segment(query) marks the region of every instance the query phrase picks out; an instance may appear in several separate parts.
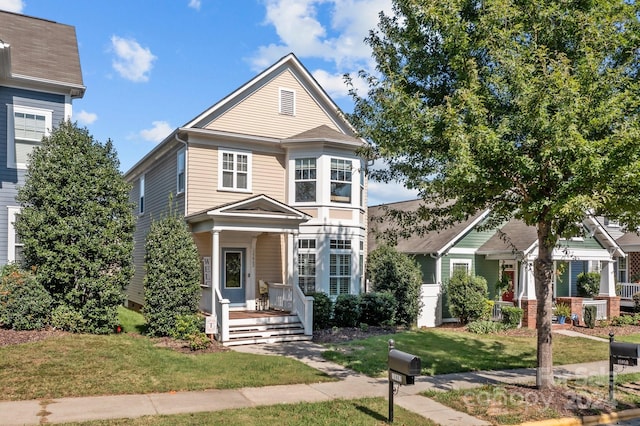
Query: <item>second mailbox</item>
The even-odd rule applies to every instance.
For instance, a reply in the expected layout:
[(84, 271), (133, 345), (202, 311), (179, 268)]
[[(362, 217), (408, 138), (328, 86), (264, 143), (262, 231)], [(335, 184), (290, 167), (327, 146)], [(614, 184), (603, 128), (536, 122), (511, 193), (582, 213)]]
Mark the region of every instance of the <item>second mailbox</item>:
[(414, 355), (394, 349), (391, 349), (388, 354), (388, 367), (389, 369), (408, 376), (413, 376), (420, 375), (421, 369), (421, 359)]

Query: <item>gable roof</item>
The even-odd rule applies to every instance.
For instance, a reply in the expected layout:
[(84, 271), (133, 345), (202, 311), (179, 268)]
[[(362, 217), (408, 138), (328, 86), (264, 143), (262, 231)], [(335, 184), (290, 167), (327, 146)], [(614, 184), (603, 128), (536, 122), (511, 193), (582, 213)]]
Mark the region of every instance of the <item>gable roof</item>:
[(304, 221), (310, 219), (310, 216), (300, 211), (274, 199), (264, 194), (260, 194), (249, 198), (212, 207), (190, 215), (186, 217), (188, 222), (195, 222), (213, 217), (256, 218), (256, 217), (271, 219), (290, 219)]
[(55, 85), (71, 93), (71, 97), (83, 97), (85, 89), (81, 69), (75, 27), (52, 21), (4, 11), (0, 11), (0, 79), (35, 84)]
[(288, 138), (283, 139), (281, 142), (282, 145), (288, 145), (297, 143), (320, 142), (330, 143), (334, 142), (344, 146), (345, 143), (351, 144), (356, 148), (363, 145), (363, 140), (337, 131), (326, 125), (321, 125), (317, 127)]
[(478, 254), (486, 254), (501, 253), (511, 251), (526, 253), (530, 252), (537, 241), (537, 232), (535, 227), (529, 226), (520, 220), (512, 219), (499, 229), (502, 232), (497, 232), (478, 249)]
[[(416, 233), (407, 238), (398, 239), (396, 249), (401, 252), (415, 254), (425, 254), (443, 255), (453, 245), (484, 219), (489, 211), (480, 212), (464, 221), (451, 226), (445, 229), (437, 231), (433, 231), (420, 235)], [(369, 250), (373, 250), (377, 244), (375, 233), (370, 231), (383, 232), (394, 228), (396, 224), (386, 219), (383, 223), (377, 223), (374, 218), (381, 216), (386, 209), (398, 210), (407, 212), (414, 211), (420, 207), (423, 203), (422, 199), (413, 200), (369, 207), (368, 209), (369, 217), (369, 229), (368, 238)]]
[(340, 109), (292, 52), (285, 56), (203, 112), (183, 126), (184, 128), (199, 127), (204, 127), (257, 91), (266, 84), (287, 69), (293, 73), (295, 77), (306, 89), (319, 106), (337, 127), (347, 134), (356, 135), (355, 130), (345, 118)]

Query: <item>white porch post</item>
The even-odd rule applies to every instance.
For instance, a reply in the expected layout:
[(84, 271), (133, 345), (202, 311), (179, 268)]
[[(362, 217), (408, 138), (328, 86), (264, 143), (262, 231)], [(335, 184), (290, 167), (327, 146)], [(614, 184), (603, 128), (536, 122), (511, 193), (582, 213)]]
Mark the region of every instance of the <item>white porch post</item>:
[(605, 262), (601, 270), (601, 279), (600, 283), (599, 296), (615, 297), (616, 295), (615, 281), (614, 268), (614, 260), (609, 260)]
[(220, 236), (220, 232), (215, 229), (212, 233), (212, 288), (220, 290), (220, 241), (219, 243)]
[(287, 235), (287, 282), (284, 284), (293, 285), (297, 285), (297, 272), (295, 267), (295, 255), (297, 252), (297, 248), (294, 242), (294, 233), (290, 231)]
[(520, 286), (518, 290), (518, 300), (524, 299), (531, 300), (535, 300), (536, 298), (535, 286), (534, 269), (533, 261), (529, 260), (524, 260), (520, 262), (519, 280)]

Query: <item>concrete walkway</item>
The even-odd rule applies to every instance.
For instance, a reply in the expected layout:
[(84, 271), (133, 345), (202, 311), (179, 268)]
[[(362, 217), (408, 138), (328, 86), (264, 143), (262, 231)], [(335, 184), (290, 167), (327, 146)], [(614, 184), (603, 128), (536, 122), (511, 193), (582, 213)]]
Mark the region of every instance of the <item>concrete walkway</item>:
[[(324, 360), (321, 356), (324, 347), (310, 342), (293, 342), (282, 344), (239, 346), (236, 351), (267, 355), (288, 356), (299, 360), (310, 366), (340, 379), (336, 382), (222, 390), (135, 395), (125, 395), (71, 398), (59, 398), (52, 400), (12, 401), (0, 402), (0, 425), (34, 425), (44, 423), (76, 422), (101, 419), (132, 418), (142, 416), (198, 412), (289, 403), (325, 401), (336, 398), (350, 399), (366, 397), (388, 397), (388, 381), (360, 375), (339, 365)], [(432, 420), (440, 425), (486, 425), (490, 423), (451, 409), (432, 400), (418, 395), (422, 391), (433, 389), (437, 390), (464, 389), (492, 383), (535, 383), (535, 368), (514, 370), (473, 372), (417, 377), (415, 386), (401, 386), (394, 400), (395, 404)], [(564, 379), (608, 374), (608, 361), (562, 366), (554, 369), (556, 377)], [(640, 372), (640, 367), (626, 367), (625, 372)]]

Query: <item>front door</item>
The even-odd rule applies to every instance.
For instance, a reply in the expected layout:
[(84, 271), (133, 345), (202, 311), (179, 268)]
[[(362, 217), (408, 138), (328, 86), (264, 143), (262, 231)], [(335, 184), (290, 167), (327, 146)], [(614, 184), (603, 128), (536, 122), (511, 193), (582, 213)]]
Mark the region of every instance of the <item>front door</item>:
[(245, 254), (245, 249), (241, 248), (222, 248), (222, 266), (221, 289), (222, 297), (229, 300), (232, 303), (245, 303), (245, 282), (244, 284), (245, 270), (244, 260)]

